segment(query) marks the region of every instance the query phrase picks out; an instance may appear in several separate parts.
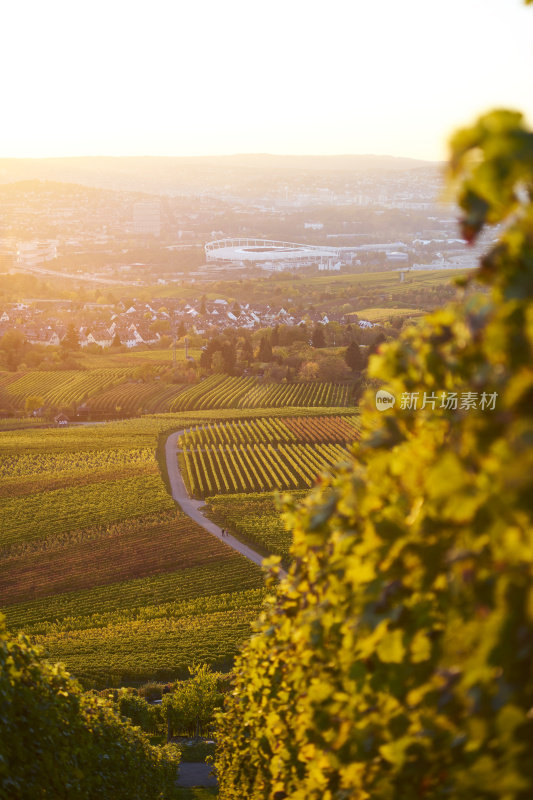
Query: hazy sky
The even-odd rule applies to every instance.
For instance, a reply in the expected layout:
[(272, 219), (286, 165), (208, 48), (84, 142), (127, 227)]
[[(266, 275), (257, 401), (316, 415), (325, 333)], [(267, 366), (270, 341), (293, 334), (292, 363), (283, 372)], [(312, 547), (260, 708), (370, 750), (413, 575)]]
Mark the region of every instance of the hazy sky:
[(521, 0), (209, 0), (21, 0), (3, 1), (0, 16), (2, 31), (0, 51), (0, 156), (123, 155), (202, 155), (253, 152), (290, 153), (378, 153), (434, 159), (445, 157), (446, 138), (456, 125), (468, 123), (476, 113), (497, 105), (522, 109), (533, 120), (533, 8), (524, 7)]

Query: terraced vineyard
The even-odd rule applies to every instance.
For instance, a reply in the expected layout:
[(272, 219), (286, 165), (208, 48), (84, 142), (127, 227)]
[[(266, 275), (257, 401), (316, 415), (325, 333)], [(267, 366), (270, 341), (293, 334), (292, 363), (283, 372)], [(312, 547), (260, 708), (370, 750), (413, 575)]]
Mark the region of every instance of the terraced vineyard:
[(66, 408), (74, 404), (80, 404), (84, 402), (90, 397), (113, 386), (124, 382), (133, 372), (133, 368), (118, 368), (114, 369), (39, 371), (30, 371), (10, 381), (12, 374), (2, 376), (4, 382), (0, 383), (4, 398), (15, 408), (23, 408), (26, 399), (31, 396), (42, 397), (45, 404), (55, 408)]
[(172, 507), (173, 502), (167, 493), (159, 475), (153, 474), (97, 482), (79, 486), (71, 486), (69, 480), (65, 479), (66, 486), (51, 491), (47, 490), (24, 496), (2, 500), (0, 514), (0, 548), (25, 541), (44, 538), (95, 524), (113, 522)]
[[(351, 409), (296, 408), (289, 417), (285, 408), (271, 408), (259, 419), (255, 409), (193, 410), (174, 415), (163, 414), (87, 427), (13, 430), (0, 431), (0, 603), (12, 630), (22, 629), (46, 648), (52, 659), (60, 659), (88, 685), (104, 686), (184, 676), (194, 660), (206, 661), (221, 669), (228, 669), (241, 642), (248, 636), (250, 623), (257, 615), (265, 592), (261, 569), (207, 533), (176, 508), (167, 491), (155, 457), (159, 437), (177, 429), (187, 429), (187, 445), (198, 460), (199, 480), (212, 482), (211, 496), (217, 493), (215, 476), (201, 466), (203, 458), (227, 458), (228, 467), (218, 474), (223, 490), (215, 500), (220, 522), (265, 551), (286, 555), (290, 533), (284, 530), (272, 496), (272, 489), (307, 485), (321, 469), (344, 454), (347, 443), (357, 435), (359, 421)], [(249, 492), (256, 485), (269, 494), (241, 496), (239, 501), (227, 492), (224, 479), (233, 493), (237, 484)]]
[[(225, 584), (231, 587), (228, 593), (215, 593), (216, 584), (209, 586), (209, 578), (215, 579), (222, 569), (197, 568), (192, 583), (201, 581), (205, 594), (181, 602), (168, 597), (179, 595), (181, 588), (190, 597), (191, 586), (187, 582), (187, 572), (179, 573), (162, 576), (150, 586), (155, 593), (160, 586), (166, 587), (168, 600), (152, 605), (114, 606), (114, 599), (122, 587), (134, 595), (137, 587), (145, 587), (146, 581), (136, 581), (111, 587), (101, 599), (106, 611), (101, 615), (91, 613), (75, 616), (58, 616), (49, 622), (29, 622), (32, 612), (37, 616), (35, 606), (30, 606), (27, 614), (7, 608), (7, 622), (13, 628), (22, 627), (37, 643), (45, 646), (53, 658), (61, 659), (85, 685), (99, 687), (143, 682), (150, 679), (167, 680), (188, 676), (188, 667), (197, 660), (211, 664), (217, 669), (228, 669), (242, 642), (249, 636), (251, 626), (266, 593), (262, 588), (240, 589), (248, 584), (258, 585), (259, 568), (254, 574), (241, 556), (244, 565), (236, 561), (233, 573), (226, 574), (228, 565), (224, 565)], [(93, 593), (66, 596), (78, 611), (84, 600), (91, 608)], [(64, 607), (55, 602), (54, 607), (62, 615)]]
[(263, 383), (256, 378), (229, 377), (222, 375), (213, 375), (181, 393), (170, 406), (170, 412), (183, 411), (195, 409), (242, 408), (310, 407), (328, 406), (343, 407), (349, 404), (349, 390), (346, 385), (320, 382), (306, 382), (282, 384), (273, 384)]
[[(144, 382), (134, 380), (135, 366), (111, 369), (32, 371), (24, 373), (0, 373), (0, 409), (22, 410), (28, 397), (40, 397), (48, 408), (65, 410), (85, 405), (91, 413), (102, 416), (119, 414), (132, 415), (218, 409), (239, 409), (301, 407), (345, 407), (349, 405), (349, 391), (347, 385), (318, 382), (304, 382), (288, 384), (267, 384), (253, 377), (247, 378), (213, 375), (191, 386), (168, 384), (155, 380)], [(154, 360), (154, 368), (157, 372), (163, 366)]]
[(89, 401), (88, 406), (91, 413), (101, 415), (112, 414), (122, 412), (126, 414), (147, 414), (168, 412), (170, 407), (185, 387), (181, 385), (171, 384), (162, 384), (156, 381), (146, 383), (130, 382), (119, 385), (97, 395)]
[(357, 417), (272, 418), (240, 421), (196, 427), (181, 436), (178, 445), (183, 463), (183, 474), (191, 494), (197, 498), (215, 494), (300, 489), (312, 486), (318, 474), (347, 456), (345, 445), (357, 437)]
[(171, 510), (164, 512), (85, 530), (82, 536), (68, 537), (56, 537), (44, 547), (20, 549), (4, 556), (0, 565), (0, 602), (19, 602), (30, 597), (45, 597), (56, 594), (110, 584), (130, 579), (168, 572), (231, 559), (233, 552), (215, 540), (210, 541), (196, 524), (183, 514)]

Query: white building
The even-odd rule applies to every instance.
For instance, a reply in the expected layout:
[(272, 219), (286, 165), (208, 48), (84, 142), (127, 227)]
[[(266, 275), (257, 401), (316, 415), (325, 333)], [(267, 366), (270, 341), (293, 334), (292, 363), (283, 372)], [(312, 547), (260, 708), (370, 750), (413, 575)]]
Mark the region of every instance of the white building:
[(328, 261), (321, 262), (318, 266), (319, 271), (340, 271), (341, 265), (342, 267), (342, 262), (332, 259), (328, 259)]

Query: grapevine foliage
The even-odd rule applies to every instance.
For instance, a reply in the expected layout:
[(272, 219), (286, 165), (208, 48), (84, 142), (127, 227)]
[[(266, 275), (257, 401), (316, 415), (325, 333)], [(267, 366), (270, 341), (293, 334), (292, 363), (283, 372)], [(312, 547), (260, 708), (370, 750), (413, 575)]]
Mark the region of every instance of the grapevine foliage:
[[(363, 404), (361, 440), (353, 447), (353, 459), (320, 484), (299, 508), (288, 508), (286, 515), (294, 530), (291, 568), (260, 619), (235, 668), (234, 687), (221, 717), (217, 764), (223, 800), (348, 800), (399, 800), (428, 799), (529, 800), (533, 795), (533, 368), (533, 136), (518, 113), (495, 110), (452, 140), (451, 178), (458, 183), (465, 237), (473, 241), (486, 224), (501, 224), (502, 233), (474, 275), (490, 290), (437, 312), (372, 358), (369, 372), (397, 397), (395, 408), (377, 412), (373, 396), (367, 395)], [(478, 407), (442, 408), (442, 394), (474, 392)], [(423, 409), (402, 408), (401, 396), (418, 392), (427, 401)], [(497, 394), (494, 411), (480, 399)]]
[(60, 664), (53, 665), (46, 662), (24, 637), (13, 638), (6, 633), (3, 617), (0, 618), (0, 800), (33, 800), (38, 797), (53, 800), (105, 798), (120, 800), (155, 800), (173, 798), (178, 758), (173, 749), (151, 747), (146, 736), (117, 715), (107, 701), (83, 693)]

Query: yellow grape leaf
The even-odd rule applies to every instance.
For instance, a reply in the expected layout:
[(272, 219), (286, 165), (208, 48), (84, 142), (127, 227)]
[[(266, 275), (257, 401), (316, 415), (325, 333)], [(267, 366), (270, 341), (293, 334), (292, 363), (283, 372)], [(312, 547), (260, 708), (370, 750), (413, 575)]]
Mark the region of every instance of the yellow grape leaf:
[(525, 721), (525, 715), (523, 710), (517, 706), (512, 704), (508, 704), (502, 708), (497, 717), (497, 727), (502, 737), (505, 739), (511, 738), (513, 736), (515, 728)]
[(345, 767), (341, 767), (339, 771), (341, 778), (341, 786), (344, 788), (352, 788), (357, 787), (358, 793), (357, 795), (358, 799), (363, 800), (370, 796), (360, 788), (364, 777), (367, 766), (365, 763), (355, 762)]
[(414, 663), (419, 663), (428, 660), (431, 655), (431, 644), (429, 639), (427, 636), (426, 631), (420, 630), (414, 636), (410, 646), (411, 654), (411, 661)]
[(385, 663), (400, 663), (403, 661), (405, 654), (405, 648), (402, 639), (403, 638), (402, 631), (397, 630), (388, 633), (382, 638), (377, 647), (377, 654), (381, 661)]
[(379, 750), (383, 758), (398, 768), (402, 767), (406, 758), (406, 749), (413, 741), (412, 737), (404, 736), (406, 737), (401, 737), (393, 742), (380, 746)]

